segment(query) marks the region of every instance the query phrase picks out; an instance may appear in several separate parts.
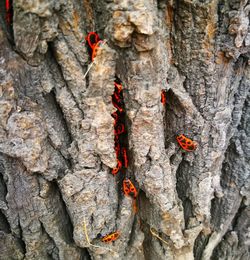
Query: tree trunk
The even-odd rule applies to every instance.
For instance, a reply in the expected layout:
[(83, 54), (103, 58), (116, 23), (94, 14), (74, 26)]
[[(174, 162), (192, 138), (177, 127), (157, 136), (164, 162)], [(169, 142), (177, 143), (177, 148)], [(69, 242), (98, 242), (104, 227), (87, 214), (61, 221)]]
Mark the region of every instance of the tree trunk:
[[(250, 34), (249, 17), (250, 5), (248, 0), (168, 0), (121, 1), (99, 0), (54, 0), (34, 1), (14, 0), (13, 24), (6, 21), (3, 1), (1, 1), (0, 58), (0, 259), (73, 259), (175, 259), (249, 259), (250, 246), (250, 177), (250, 65), (249, 58)], [(122, 81), (126, 117), (125, 121), (127, 134), (122, 141), (127, 145), (129, 166), (114, 177), (110, 172), (117, 164), (114, 142), (114, 120), (110, 115), (116, 110), (111, 102), (116, 74)], [(84, 38), (91, 31), (96, 31), (105, 42), (98, 50), (94, 63), (90, 61)], [(129, 178), (135, 185), (139, 193), (136, 201), (138, 212), (134, 209), (135, 203), (130, 196), (124, 196), (122, 185), (124, 178)], [(181, 133), (197, 142), (197, 149), (189, 152), (182, 150), (175, 139)], [(114, 242), (104, 244), (99, 238), (118, 230), (121, 236)], [(161, 103), (161, 90), (166, 92), (166, 104)]]

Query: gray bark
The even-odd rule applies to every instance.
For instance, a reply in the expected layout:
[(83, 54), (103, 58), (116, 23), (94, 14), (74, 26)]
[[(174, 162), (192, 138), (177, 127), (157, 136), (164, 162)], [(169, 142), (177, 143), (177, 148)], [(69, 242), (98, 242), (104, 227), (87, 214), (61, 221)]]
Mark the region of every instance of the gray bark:
[[(250, 259), (250, 95), (250, 30), (249, 21), (250, 3), (246, 0), (168, 0), (121, 1), (99, 0), (54, 0), (34, 1), (14, 0), (13, 27), (5, 23), (5, 12), (1, 12), (0, 45), (0, 259), (150, 259), (154, 260), (169, 259)], [(126, 126), (128, 134), (129, 166), (126, 172), (113, 177), (110, 170), (116, 166), (112, 113), (115, 109), (111, 102), (116, 74), (122, 79), (126, 114)], [(101, 37), (107, 41), (98, 51), (97, 58), (86, 77), (85, 74), (90, 63), (84, 39), (88, 31), (97, 31)], [(133, 210), (133, 200), (122, 193), (122, 180), (128, 176), (135, 184), (139, 192), (137, 215)], [(198, 148), (193, 152), (186, 152), (180, 149), (175, 137), (179, 132), (198, 142)], [(114, 243), (104, 244), (99, 237), (117, 230), (122, 234)], [(162, 89), (166, 90), (166, 106), (160, 102)]]

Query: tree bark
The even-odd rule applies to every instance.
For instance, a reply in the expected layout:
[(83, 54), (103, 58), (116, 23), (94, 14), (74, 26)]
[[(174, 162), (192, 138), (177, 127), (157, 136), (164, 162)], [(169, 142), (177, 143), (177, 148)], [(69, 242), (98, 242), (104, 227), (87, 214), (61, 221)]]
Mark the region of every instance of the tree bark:
[[(250, 94), (250, 32), (249, 19), (250, 3), (246, 0), (168, 0), (121, 1), (99, 0), (53, 0), (35, 1), (13, 0), (13, 24), (6, 23), (6, 13), (1, 11), (0, 46), (0, 259), (149, 259), (155, 260), (208, 259), (249, 259), (250, 230)], [(115, 74), (122, 80), (124, 101), (126, 110), (126, 124), (129, 168), (113, 177), (111, 170), (117, 164), (114, 143), (114, 121), (111, 115), (115, 110), (110, 99), (114, 90)], [(84, 38), (91, 31), (96, 31), (105, 42), (99, 49), (92, 65), (89, 58)], [(125, 177), (131, 179), (139, 192), (137, 200), (138, 213), (133, 210), (133, 199), (123, 195), (122, 182)], [(196, 141), (198, 146), (194, 152), (187, 152), (181, 149), (176, 140), (177, 134), (183, 134)], [(120, 231), (120, 237), (114, 242), (104, 244), (99, 238), (114, 231)], [(161, 103), (161, 90), (166, 90), (166, 105)]]

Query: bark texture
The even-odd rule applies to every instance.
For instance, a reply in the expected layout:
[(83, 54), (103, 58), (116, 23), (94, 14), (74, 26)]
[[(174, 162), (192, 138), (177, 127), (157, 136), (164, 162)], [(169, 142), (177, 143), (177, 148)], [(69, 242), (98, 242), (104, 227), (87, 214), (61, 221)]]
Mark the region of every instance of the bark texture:
[[(50, 0), (36, 1), (14, 0), (13, 26), (6, 24), (5, 13), (1, 11), (0, 46), (0, 259), (55, 260), (96, 259), (180, 260), (187, 259), (250, 259), (250, 131), (250, 28), (249, 24), (250, 4), (248, 0), (112, 0)], [(111, 103), (115, 74), (122, 80), (128, 138), (129, 167), (126, 172), (113, 177), (110, 170), (116, 166), (112, 112), (116, 111)], [(108, 40), (99, 50), (89, 73), (85, 74), (90, 63), (84, 39), (88, 31), (97, 31), (102, 38)], [(137, 215), (133, 211), (132, 198), (122, 195), (122, 181), (124, 177), (131, 178), (139, 192)], [(184, 152), (177, 144), (175, 136), (181, 132), (199, 143), (195, 152)], [(121, 231), (121, 237), (111, 244), (103, 244), (99, 237), (117, 230)], [(166, 90), (167, 103), (164, 107), (160, 101), (162, 88)], [(3, 0), (0, 9), (4, 9)]]

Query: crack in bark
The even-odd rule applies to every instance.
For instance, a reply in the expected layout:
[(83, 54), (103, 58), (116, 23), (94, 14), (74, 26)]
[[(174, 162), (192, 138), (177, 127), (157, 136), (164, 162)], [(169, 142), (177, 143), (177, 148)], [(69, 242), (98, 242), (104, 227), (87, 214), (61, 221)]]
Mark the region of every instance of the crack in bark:
[[(6, 202), (7, 190), (7, 186), (4, 180), (4, 176), (3, 175), (5, 170), (4, 169), (4, 165), (1, 160), (2, 155), (1, 154), (0, 152), (0, 202), (4, 203), (6, 206), (7, 200)], [(0, 208), (1, 210), (1, 206)]]
[(188, 229), (188, 222), (190, 217), (193, 216), (192, 209), (192, 201), (188, 198), (188, 194), (187, 193), (189, 188), (188, 181), (188, 176), (185, 176), (186, 170), (187, 166), (188, 168), (188, 164), (186, 161), (182, 160), (182, 161), (179, 165), (176, 171), (176, 190), (179, 198), (182, 202), (183, 209), (184, 211), (185, 229)]
[(70, 243), (73, 243), (74, 239), (73, 236), (73, 232), (74, 226), (69, 213), (66, 205), (63, 199), (63, 197), (60, 191), (59, 185), (58, 185), (57, 181), (54, 181), (53, 183), (56, 191), (58, 192), (61, 203), (64, 218), (68, 224), (67, 223), (67, 228), (65, 229), (67, 232), (68, 238), (67, 236), (69, 244)]
[(27, 252), (26, 245), (23, 234), (22, 226), (21, 226), (19, 214), (18, 215), (18, 224), (19, 234), (18, 236), (20, 245), (22, 248), (24, 256), (25, 256)]
[(53, 237), (52, 238), (46, 230), (42, 221), (40, 220), (39, 220), (41, 228), (41, 232), (45, 234), (46, 234), (46, 235), (49, 240), (49, 242), (48, 243), (52, 245), (53, 248), (51, 248), (50, 252), (48, 252), (49, 248), (47, 248), (47, 255), (53, 259), (57, 260), (61, 259), (59, 257), (59, 248), (57, 246), (55, 241)]
[(68, 85), (67, 81), (64, 78), (63, 72), (61, 66), (58, 62), (56, 58), (55, 51), (55, 46), (49, 45), (50, 52), (53, 59), (58, 69), (58, 71), (60, 74), (61, 79), (63, 79), (63, 81), (74, 102), (77, 108), (81, 113), (82, 115), (82, 119), (84, 119), (84, 112), (79, 105), (77, 100), (76, 99), (76, 98), (71, 89)]
[(2, 231), (6, 233), (11, 233), (11, 228), (9, 224), (8, 220), (2, 210), (0, 208), (0, 231)]

